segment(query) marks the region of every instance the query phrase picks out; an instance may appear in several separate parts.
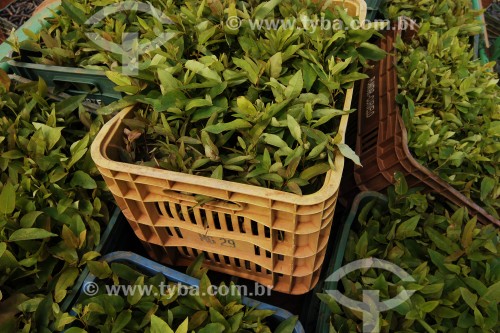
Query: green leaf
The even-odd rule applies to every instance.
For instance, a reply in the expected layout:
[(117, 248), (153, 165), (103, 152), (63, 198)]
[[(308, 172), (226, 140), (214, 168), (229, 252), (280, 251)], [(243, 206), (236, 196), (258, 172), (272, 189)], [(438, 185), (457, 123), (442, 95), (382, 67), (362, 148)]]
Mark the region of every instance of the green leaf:
[(401, 172), (398, 171), (394, 173), (395, 186), (395, 190), (398, 195), (405, 195), (408, 191), (408, 186), (405, 177)]
[(186, 318), (179, 326), (175, 332), (176, 333), (188, 333), (188, 318)]
[(282, 52), (278, 52), (272, 56), (268, 61), (269, 67), (270, 77), (278, 79), (280, 75), (282, 70)]
[(0, 245), (0, 259), (5, 252), (7, 248), (7, 243), (5, 242), (1, 242)]
[(255, 322), (260, 320), (261, 321), (266, 318), (271, 316), (275, 313), (274, 312), (273, 310), (267, 310), (253, 309), (246, 313), (244, 317), (244, 320), (248, 322)]
[(452, 254), (457, 251), (460, 251), (460, 247), (454, 242), (449, 239), (441, 233), (432, 228), (426, 226), (425, 230), (431, 241), (441, 250), (447, 253), (448, 254)]
[(249, 128), (252, 127), (252, 124), (245, 120), (241, 119), (237, 119), (227, 123), (219, 123), (214, 125), (210, 125), (206, 126), (203, 130), (214, 134), (219, 134), (226, 131)]
[(496, 184), (496, 181), (492, 178), (488, 177), (484, 177), (481, 183), (480, 190), (480, 198), (483, 202), (493, 190)]
[(304, 59), (301, 67), (303, 71), (304, 80), (305, 86), (306, 91), (310, 91), (313, 85), (317, 78), (317, 74), (316, 72), (306, 60)]
[(56, 112), (63, 117), (66, 117), (74, 111), (79, 108), (79, 107), (86, 98), (86, 95), (75, 95), (77, 96), (72, 96), (56, 104)]
[(246, 72), (247, 76), (251, 82), (251, 83), (256, 84), (258, 83), (259, 79), (259, 67), (252, 61), (249, 58), (245, 57), (245, 59), (233, 58), (232, 59), (235, 65), (236, 65), (241, 68)]
[(17, 159), (26, 157), (26, 154), (25, 154), (18, 150), (10, 150), (12, 151), (8, 151), (1, 154), (1, 157), (8, 159)]
[(226, 331), (230, 331), (230, 325), (227, 321), (222, 314), (212, 307), (210, 307), (209, 310), (210, 315), (210, 319), (212, 323), (220, 323), (220, 324), (224, 325)]
[(186, 269), (186, 274), (193, 277), (198, 278), (196, 279), (201, 279), (208, 269), (203, 267), (203, 263), (205, 259), (204, 255), (200, 253), (196, 258)]
[(350, 82), (352, 82), (365, 79), (369, 77), (369, 76), (363, 73), (355, 72), (354, 72), (341, 76), (341, 78), (340, 79), (342, 84)]
[(73, 153), (72, 154), (71, 159), (70, 159), (66, 168), (69, 169), (81, 159), (87, 152), (88, 148), (84, 148), (78, 150)]
[(281, 0), (271, 0), (269, 1), (263, 2), (258, 5), (255, 9), (253, 13), (253, 19), (257, 20), (261, 20), (267, 17), (274, 9), (277, 5), (281, 3)]
[(336, 144), (336, 145), (343, 156), (351, 160), (357, 165), (361, 166), (360, 160), (358, 156), (356, 154), (348, 145), (343, 143), (338, 143), (340, 144)]
[(281, 322), (275, 330), (274, 333), (293, 333), (294, 331), (295, 326), (298, 320), (298, 316), (292, 316), (288, 318)]
[(77, 268), (67, 267), (59, 277), (56, 284), (54, 291), (54, 300), (58, 303), (62, 301), (66, 297), (67, 289), (73, 285), (80, 272)]
[(95, 180), (90, 176), (86, 173), (80, 170), (79, 170), (74, 173), (72, 178), (69, 184), (73, 187), (81, 187), (87, 189), (93, 189), (97, 188), (97, 184)]
[(473, 313), (474, 311), (474, 319), (477, 326), (482, 327), (484, 326), (484, 318), (479, 308), (475, 307)]
[(292, 151), (288, 146), (286, 142), (284, 141), (278, 136), (274, 134), (270, 134), (264, 133), (262, 136), (264, 140), (264, 142), (272, 146), (277, 147), (282, 149), (286, 149), (291, 152)]
[(328, 142), (324, 141), (315, 146), (310, 152), (306, 159), (307, 160), (313, 159), (317, 157), (325, 150), (327, 143)]
[(199, 333), (223, 333), (225, 329), (224, 325), (223, 325), (219, 323), (212, 323), (208, 324), (204, 327), (197, 332)]
[(352, 58), (348, 58), (344, 61), (341, 61), (332, 66), (330, 66), (330, 74), (333, 75), (334, 75), (341, 72), (343, 70), (350, 64)]
[(309, 167), (302, 171), (299, 177), (304, 180), (310, 180), (310, 179), (325, 173), (330, 170), (330, 165), (327, 163), (320, 163), (313, 166)]
[(500, 281), (499, 281), (488, 287), (487, 291), (481, 296), (481, 299), (491, 303), (492, 304), (499, 304), (500, 302)]
[(109, 80), (110, 80), (114, 83), (119, 86), (130, 86), (133, 84), (132, 83), (131, 79), (127, 76), (118, 72), (112, 71), (106, 71), (105, 73)]
[(8, 75), (4, 70), (0, 70), (0, 87), (2, 87), (6, 93), (7, 92), (8, 92), (10, 88), (11, 81)]
[(174, 333), (174, 332), (169, 326), (166, 322), (159, 317), (153, 314), (152, 316), (151, 314), (151, 324), (150, 333)]
[(304, 83), (301, 70), (298, 70), (290, 80), (287, 87), (285, 88), (284, 95), (285, 95), (287, 99), (293, 99), (299, 96), (303, 88)]
[(118, 333), (123, 331), (123, 330), (131, 320), (132, 318), (132, 310), (128, 309), (121, 312), (120, 313), (114, 321), (113, 324), (111, 333)]
[(206, 311), (198, 311), (189, 317), (189, 320), (188, 331), (192, 332), (191, 331), (198, 328), (199, 327), (207, 320), (208, 316), (208, 312)]
[(237, 112), (243, 115), (253, 117), (257, 115), (258, 113), (256, 109), (252, 103), (245, 97), (241, 96), (237, 98), (237, 108), (238, 106)]
[(222, 82), (221, 78), (217, 72), (209, 68), (205, 65), (197, 61), (193, 60), (189, 60), (185, 63), (185, 67), (190, 70), (197, 74), (201, 75), (207, 79), (215, 81), (220, 83)]
[(379, 47), (373, 44), (365, 42), (363, 42), (356, 48), (357, 52), (363, 56), (365, 58), (369, 60), (374, 60), (376, 61), (384, 59), (386, 57), (387, 53)]
[(81, 328), (77, 327), (71, 327), (63, 331), (66, 333), (87, 333), (87, 331)]
[(44, 213), (37, 211), (32, 211), (34, 212), (29, 212), (25, 214), (24, 215), (21, 219), (20, 223), (21, 227), (26, 228), (31, 228), (35, 222), (38, 217), (39, 216)]
[(420, 236), (420, 233), (416, 232), (415, 229), (416, 228), (421, 217), (420, 215), (416, 215), (400, 224), (396, 230), (396, 239), (401, 240), (407, 238), (416, 236)]
[(419, 306), (420, 309), (426, 313), (429, 313), (433, 311), (440, 303), (440, 301), (428, 301)]
[(477, 220), (475, 216), (466, 224), (466, 225), (463, 231), (461, 241), (462, 247), (467, 250), (472, 243), (474, 230), (476, 227)]
[(25, 229), (20, 229), (13, 232), (9, 238), (9, 241), (13, 242), (20, 241), (39, 239), (43, 239), (45, 238), (59, 236), (44, 229), (36, 228), (23, 228)]
[(0, 213), (3, 214), (10, 214), (14, 211), (15, 207), (16, 199), (16, 194), (14, 186), (9, 182), (6, 182), (4, 185), (0, 194)]
[(40, 303), (43, 299), (42, 297), (36, 297), (38, 298), (29, 299), (21, 303), (18, 307), (21, 311), (29, 313), (35, 312), (38, 307)]
[(231, 326), (231, 331), (233, 332), (237, 332), (240, 327), (241, 327), (243, 319), (244, 314), (242, 311), (232, 315), (229, 319), (228, 317), (228, 321)]
[(295, 118), (290, 115), (287, 115), (287, 125), (293, 138), (298, 141), (301, 145), (303, 144), (302, 137), (302, 132), (299, 124), (295, 119)]
[(359, 259), (360, 258), (365, 258), (367, 253), (368, 247), (368, 235), (366, 231), (364, 232), (363, 232), (358, 241), (355, 247), (355, 252)]
[(449, 270), (444, 266), (445, 258), (445, 257), (438, 252), (433, 250), (429, 248), (430, 249), (427, 249), (428, 252), (432, 262), (436, 265), (442, 273), (449, 273)]
[(61, 6), (71, 19), (80, 25), (84, 25), (85, 23), (88, 19), (84, 12), (74, 5), (73, 4), (70, 0), (62, 0), (61, 2)]
[(89, 270), (92, 274), (101, 279), (107, 278), (108, 277), (112, 275), (112, 271), (109, 266), (106, 262), (96, 261), (91, 261), (87, 263)]
[(461, 287), (460, 290), (462, 297), (467, 304), (471, 309), (474, 309), (476, 307), (476, 303), (478, 298), (478, 296), (466, 288)]
[(333, 314), (342, 314), (343, 312), (342, 310), (333, 297), (327, 294), (320, 293), (316, 293), (317, 297), (324, 303), (325, 303)]
[(194, 108), (198, 108), (208, 106), (212, 106), (212, 102), (206, 99), (199, 98), (197, 99), (193, 99), (186, 103), (185, 110), (187, 111)]
[(437, 317), (449, 319), (450, 318), (455, 318), (459, 316), (460, 314), (461, 313), (447, 307), (442, 306), (438, 306), (433, 312)]

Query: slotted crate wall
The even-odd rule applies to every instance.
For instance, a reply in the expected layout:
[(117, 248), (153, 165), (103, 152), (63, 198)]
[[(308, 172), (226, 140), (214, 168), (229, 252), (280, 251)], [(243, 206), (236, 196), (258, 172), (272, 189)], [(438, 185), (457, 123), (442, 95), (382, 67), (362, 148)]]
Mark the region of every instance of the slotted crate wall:
[[(394, 183), (394, 172), (399, 171), (405, 175), (409, 186), (414, 187), (424, 186), (426, 190), (440, 195), (447, 198), (459, 207), (467, 207), (470, 214), (476, 216), (480, 222), (485, 224), (492, 223), (500, 225), (500, 221), (490, 214), (484, 209), (440, 178), (437, 174), (420, 164), (412, 155), (408, 146), (407, 131), (401, 115), (399, 105), (395, 102), (398, 91), (396, 50), (394, 44), (399, 33), (404, 40), (410, 40), (419, 28), (414, 22), (401, 17), (397, 29), (389, 31), (384, 38), (379, 41), (380, 45), (388, 54), (385, 59), (373, 64), (372, 68), (365, 73), (370, 77), (361, 82), (359, 93), (358, 134), (356, 145), (356, 152), (360, 159), (363, 167), (356, 167), (354, 173), (355, 179), (358, 186), (362, 191), (381, 191)], [(407, 25), (409, 29), (402, 29)]]
[[(109, 121), (99, 133), (92, 146), (92, 156), (121, 209), (137, 235), (142, 240), (152, 257), (164, 263), (174, 265), (187, 265), (201, 252), (205, 253), (208, 265), (211, 269), (257, 281), (273, 288), (277, 291), (294, 294), (302, 294), (312, 289), (318, 280), (328, 241), (345, 158), (338, 153), (334, 162), (336, 169), (327, 173), (323, 187), (316, 193), (303, 196), (254, 186), (119, 162), (119, 149), (123, 145), (122, 134), (125, 128), (124, 119), (133, 115), (133, 109), (126, 109)], [(199, 205), (194, 195), (210, 196), (214, 201)], [(341, 118), (339, 132), (345, 137), (348, 114)], [(353, 89), (347, 91), (344, 109), (350, 109)]]

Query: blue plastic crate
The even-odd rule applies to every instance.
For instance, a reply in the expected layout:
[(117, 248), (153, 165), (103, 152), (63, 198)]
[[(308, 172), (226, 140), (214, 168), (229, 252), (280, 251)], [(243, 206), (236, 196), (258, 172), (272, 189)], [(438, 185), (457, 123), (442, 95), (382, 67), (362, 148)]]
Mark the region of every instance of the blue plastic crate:
[[(94, 250), (104, 255), (111, 252), (122, 249), (120, 247), (125, 243), (127, 238), (135, 236), (130, 228), (129, 224), (125, 221), (119, 208), (115, 208), (108, 224), (104, 232), (102, 233), (100, 241)], [(73, 300), (76, 295), (76, 291), (80, 289), (85, 279), (89, 273), (88, 268), (85, 268), (76, 281), (73, 290), (71, 290), (66, 298), (61, 305), (62, 311), (67, 311)]]
[[(199, 280), (162, 265), (131, 252), (123, 251), (116, 251), (103, 256), (101, 259), (111, 264), (118, 262), (132, 265), (144, 273), (150, 275), (154, 275), (159, 273), (165, 276), (169, 281), (182, 284), (188, 286), (199, 286)], [(252, 299), (247, 297), (242, 297), (242, 303), (248, 307), (254, 307), (261, 310), (271, 310), (275, 312), (272, 318), (279, 322), (281, 322), (293, 316), (291, 313), (283, 309), (264, 303)], [(82, 284), (74, 288), (75, 291), (72, 297), (67, 297), (67, 301), (72, 305), (77, 301), (81, 294), (81, 287), (96, 280), (96, 277), (88, 272)], [(293, 333), (305, 333), (304, 329), (301, 323), (297, 320)]]

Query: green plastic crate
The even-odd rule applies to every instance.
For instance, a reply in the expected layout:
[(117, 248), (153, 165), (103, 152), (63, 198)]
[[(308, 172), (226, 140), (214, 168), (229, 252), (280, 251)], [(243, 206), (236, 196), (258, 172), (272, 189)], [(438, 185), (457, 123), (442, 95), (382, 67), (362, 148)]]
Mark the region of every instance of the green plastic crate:
[[(108, 104), (121, 98), (122, 94), (114, 90), (115, 84), (107, 78), (103, 71), (57, 66), (42, 65), (31, 63), (28, 58), (31, 54), (22, 54), (22, 59), (10, 60), (5, 60), (11, 58), (13, 50), (10, 45), (5, 42), (0, 45), (0, 68), (31, 80), (38, 80), (38, 77), (42, 77), (49, 87), (53, 87), (72, 95), (87, 94), (87, 100), (96, 104)], [(24, 34), (23, 30), (29, 30), (35, 33), (40, 32), (46, 23), (45, 18), (51, 17), (60, 5), (60, 1), (55, 1), (34, 15), (19, 28), (14, 32), (20, 42), (28, 39), (28, 35)]]
[[(383, 204), (387, 203), (387, 197), (377, 192), (367, 191), (359, 193), (355, 198), (350, 210), (339, 230), (335, 235), (332, 234), (334, 247), (330, 258), (325, 258), (325, 267), (324, 278), (328, 278), (331, 274), (342, 266), (350, 230), (359, 213), (364, 206), (369, 202), (376, 200)], [(308, 323), (315, 321), (316, 327), (315, 333), (329, 333), (329, 326), (331, 313), (327, 305), (319, 300), (316, 295), (318, 293), (324, 293), (324, 290), (337, 290), (337, 282), (329, 281), (322, 279), (318, 283), (312, 292), (312, 300), (308, 307), (310, 311), (305, 322)]]
[(115, 84), (109, 80), (103, 71), (79, 68), (36, 64), (28, 62), (30, 53), (23, 53), (20, 60), (9, 60), (8, 63), (11, 71), (16, 74), (31, 80), (38, 80), (39, 77), (45, 81), (48, 87), (52, 87), (59, 91), (74, 95), (87, 94), (87, 101), (100, 105), (106, 105), (122, 98), (122, 94), (114, 90)]
[[(474, 45), (473, 43), (475, 57), (480, 59), (481, 63), (484, 64), (488, 63), (490, 61), (486, 52), (483, 32), (482, 32), (478, 35), (474, 36)], [(472, 7), (475, 11), (480, 9), (480, 3), (478, 3), (482, 0), (472, 0)], [(482, 22), (482, 21), (481, 17), (476, 18)], [(483, 24), (483, 26), (483, 31), (485, 28)]]
[(383, 0), (366, 0), (367, 8), (367, 14), (366, 19), (370, 21), (372, 21), (376, 18), (382, 4), (383, 4)]

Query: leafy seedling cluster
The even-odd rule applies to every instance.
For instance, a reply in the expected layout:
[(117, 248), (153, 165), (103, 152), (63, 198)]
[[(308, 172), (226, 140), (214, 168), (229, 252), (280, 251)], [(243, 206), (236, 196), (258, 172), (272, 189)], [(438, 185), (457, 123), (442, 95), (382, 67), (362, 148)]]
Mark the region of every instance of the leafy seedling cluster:
[[(108, 210), (112, 204), (112, 199), (90, 156), (89, 145), (103, 123), (101, 116), (91, 118), (81, 104), (83, 97), (71, 97), (60, 102), (54, 102), (46, 96), (48, 90), (44, 81), (22, 84), (12, 83), (6, 73), (0, 70), (0, 264), (1, 312), (10, 316), (3, 316), (0, 325), (1, 330), (7, 332), (15, 329), (44, 331), (51, 317), (54, 321), (54, 328), (60, 327), (65, 318), (56, 304), (62, 301), (87, 262), (100, 255), (94, 250), (100, 239), (101, 231), (110, 218)], [(42, 305), (53, 302), (55, 307), (47, 307)]]
[(427, 7), (422, 7), (415, 1), (403, 4), (398, 1), (390, 1), (388, 10), (391, 15), (407, 15), (421, 21), (418, 35), (411, 43), (405, 44), (400, 40), (395, 44), (398, 51), (398, 83), (400, 93), (396, 100), (402, 107), (403, 116), (408, 132), (408, 145), (417, 160), (440, 176), (444, 180), (486, 209), (494, 217), (499, 218), (500, 200), (500, 168), (500, 88), (498, 84), (498, 75), (492, 71), (494, 63), (482, 65), (479, 60), (475, 60), (469, 36), (479, 33), (481, 28), (476, 18), (477, 12), (470, 10), (470, 1), (440, 1), (427, 1)]
[[(409, 299), (397, 307), (380, 313), (380, 332), (485, 332), (494, 332), (498, 327), (498, 320), (500, 296), (500, 267), (499, 263), (500, 241), (500, 230), (493, 225), (484, 226), (477, 223), (476, 217), (470, 219), (466, 209), (449, 206), (445, 200), (422, 194), (413, 188), (409, 190), (403, 177), (399, 174), (396, 186), (388, 189), (388, 203), (375, 198), (358, 208), (357, 216), (351, 228), (343, 260), (344, 264), (360, 259), (371, 257), (388, 260), (410, 274), (415, 282), (403, 282), (393, 273), (376, 268), (355, 271), (346, 275), (337, 286), (349, 298), (361, 301), (365, 290), (379, 290), (381, 301), (396, 297), (403, 289), (416, 291)], [(362, 332), (362, 313), (342, 307), (328, 294), (318, 294), (321, 300), (326, 303), (331, 311), (331, 332)]]
[[(186, 271), (200, 280), (199, 286), (188, 287), (169, 281), (162, 273), (152, 276), (145, 274), (128, 263), (113, 262), (109, 265), (105, 262), (92, 262), (90, 269), (95, 276), (99, 291), (96, 295), (80, 297), (73, 309), (78, 319), (72, 324), (71, 333), (79, 333), (96, 331), (105, 332), (149, 332), (176, 333), (196, 332), (201, 333), (249, 333), (253, 332), (272, 333), (292, 333), (297, 321), (297, 316), (292, 316), (278, 324), (269, 318), (274, 314), (273, 310), (258, 309), (244, 305), (238, 289), (232, 281), (228, 287), (224, 282), (215, 289), (206, 274), (206, 269), (200, 269), (204, 257), (200, 256)], [(108, 295), (106, 289), (115, 286), (129, 286), (136, 292), (131, 292), (127, 295)], [(214, 290), (225, 290), (221, 293), (214, 293)], [(140, 293), (141, 289), (149, 292)]]

